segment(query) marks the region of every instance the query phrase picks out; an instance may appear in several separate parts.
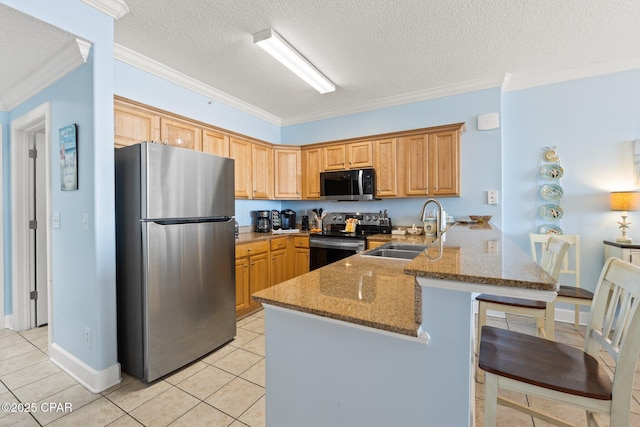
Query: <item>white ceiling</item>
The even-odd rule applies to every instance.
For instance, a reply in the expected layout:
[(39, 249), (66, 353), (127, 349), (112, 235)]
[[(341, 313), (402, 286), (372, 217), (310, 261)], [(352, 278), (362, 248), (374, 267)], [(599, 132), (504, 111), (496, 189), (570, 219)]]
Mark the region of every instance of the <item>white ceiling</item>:
[[(640, 2), (633, 0), (342, 0), (233, 0), (223, 1), (181, 0), (124, 0), (130, 11), (115, 21), (116, 58), (143, 68), (279, 124), (290, 124), (423, 99), (503, 85), (507, 90), (640, 67)], [(37, 58), (47, 57), (74, 37), (23, 15), (18, 26), (13, 20), (18, 13), (0, 5), (0, 55), (14, 59), (8, 67), (0, 67), (0, 103), (8, 89), (29, 74), (29, 67), (38, 66)], [(252, 34), (270, 27), (274, 28), (337, 85), (336, 92), (320, 95), (252, 43)]]

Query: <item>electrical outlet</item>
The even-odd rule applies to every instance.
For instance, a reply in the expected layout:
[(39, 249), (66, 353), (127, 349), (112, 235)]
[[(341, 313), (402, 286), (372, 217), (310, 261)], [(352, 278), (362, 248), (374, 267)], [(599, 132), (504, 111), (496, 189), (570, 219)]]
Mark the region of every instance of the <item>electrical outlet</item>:
[(498, 191), (496, 190), (489, 190), (487, 193), (487, 203), (490, 205), (497, 205), (498, 203)]
[(498, 243), (497, 241), (489, 240), (491, 241), (487, 241), (487, 253), (490, 254), (494, 255), (498, 254)]
[(86, 346), (89, 347), (91, 346), (91, 332), (90, 328), (86, 327), (85, 326), (84, 335), (84, 341)]
[(60, 229), (61, 227), (61, 216), (59, 212), (54, 212), (52, 216), (52, 221), (54, 230), (55, 229)]

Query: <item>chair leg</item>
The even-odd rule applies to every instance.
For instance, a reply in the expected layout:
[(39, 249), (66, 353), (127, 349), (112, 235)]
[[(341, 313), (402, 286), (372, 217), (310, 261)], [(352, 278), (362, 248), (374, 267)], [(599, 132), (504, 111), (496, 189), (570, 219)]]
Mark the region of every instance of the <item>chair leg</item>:
[(486, 325), (487, 319), (487, 304), (481, 301), (480, 300), (478, 307), (478, 318), (477, 335), (475, 351), (476, 359), (476, 381), (480, 383), (484, 382), (484, 371), (481, 370), (478, 365), (479, 355), (480, 342), (482, 326)]
[(551, 301), (546, 304), (545, 317), (545, 324), (546, 338), (550, 340), (555, 341), (555, 302)]
[(485, 390), (484, 425), (486, 427), (492, 427), (496, 425), (497, 400), (498, 398), (498, 377), (495, 375), (490, 373), (486, 373), (485, 378)]
[(575, 304), (575, 311), (574, 324), (574, 328), (577, 329), (579, 328), (579, 323), (580, 309), (580, 305), (576, 304)]

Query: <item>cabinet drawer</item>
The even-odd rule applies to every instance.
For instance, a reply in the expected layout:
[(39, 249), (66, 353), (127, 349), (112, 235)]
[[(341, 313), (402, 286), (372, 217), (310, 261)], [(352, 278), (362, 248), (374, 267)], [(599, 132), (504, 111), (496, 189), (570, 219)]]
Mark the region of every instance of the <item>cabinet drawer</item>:
[(271, 250), (285, 249), (287, 245), (287, 237), (279, 237), (281, 238), (277, 238), (271, 239), (270, 246)]
[(235, 250), (236, 254), (236, 258), (240, 258), (252, 255), (268, 252), (269, 248), (269, 241), (265, 240), (263, 241), (246, 244), (236, 246)]
[(295, 237), (294, 235), (294, 246), (298, 248), (309, 248), (309, 237)]

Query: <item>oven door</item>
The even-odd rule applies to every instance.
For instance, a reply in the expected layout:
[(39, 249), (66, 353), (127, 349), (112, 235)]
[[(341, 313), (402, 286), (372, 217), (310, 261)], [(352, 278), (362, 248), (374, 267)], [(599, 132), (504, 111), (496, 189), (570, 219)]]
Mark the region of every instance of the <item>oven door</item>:
[(365, 249), (365, 240), (352, 238), (348, 239), (325, 237), (310, 237), (310, 271), (324, 266), (348, 257), (357, 254)]

